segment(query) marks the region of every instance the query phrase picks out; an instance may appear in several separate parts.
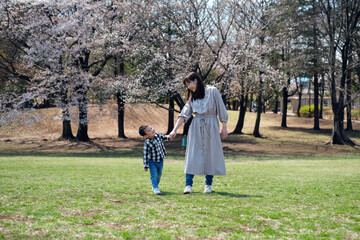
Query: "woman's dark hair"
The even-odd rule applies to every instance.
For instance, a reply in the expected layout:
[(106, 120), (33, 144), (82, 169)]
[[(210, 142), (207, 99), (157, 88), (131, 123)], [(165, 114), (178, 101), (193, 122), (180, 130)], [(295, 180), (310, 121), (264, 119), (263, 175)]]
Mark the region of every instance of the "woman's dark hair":
[(198, 99), (203, 99), (205, 95), (205, 88), (206, 86), (202, 80), (199, 75), (194, 72), (190, 72), (183, 80), (183, 83), (186, 87), (186, 82), (189, 83), (193, 82), (193, 81), (197, 80), (197, 84), (196, 91), (194, 92), (192, 92), (189, 88), (188, 91), (186, 100), (188, 101), (190, 98), (191, 96), (191, 101)]

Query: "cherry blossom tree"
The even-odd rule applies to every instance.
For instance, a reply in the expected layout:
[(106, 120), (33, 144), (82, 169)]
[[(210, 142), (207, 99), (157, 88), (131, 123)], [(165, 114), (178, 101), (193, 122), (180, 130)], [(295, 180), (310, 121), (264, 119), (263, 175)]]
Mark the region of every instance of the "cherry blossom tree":
[[(123, 20), (127, 9), (129, 5), (124, 3), (114, 4), (90, 1), (50, 1), (42, 3), (30, 3), (26, 2), (21, 4), (9, 2), (9, 13), (18, 15), (13, 19), (24, 19), (14, 24), (12, 29), (5, 29), (8, 34), (14, 34), (21, 29), (21, 33), (26, 34), (23, 51), (23, 59), (33, 74), (29, 89), (32, 93), (30, 99), (40, 99), (49, 95), (57, 101), (63, 110), (63, 123), (67, 122), (68, 135), (63, 138), (72, 138), (68, 106), (76, 104), (79, 109), (79, 123), (77, 139), (83, 141), (89, 140), (87, 132), (87, 93), (91, 89), (93, 80), (102, 72), (106, 64), (115, 56), (119, 56), (126, 50), (131, 26), (127, 21)], [(22, 7), (21, 12), (18, 6)]]
[(22, 27), (27, 18), (26, 17), (26, 5), (19, 3), (16, 7), (11, 0), (5, 0), (0, 2), (0, 41), (1, 45), (0, 50), (0, 79), (1, 88), (0, 92), (2, 100), (1, 103), (1, 110), (6, 111), (7, 109), (15, 107), (14, 100), (18, 95), (25, 92), (31, 78), (31, 74), (23, 63), (21, 58), (24, 54), (24, 49), (29, 48), (26, 44), (26, 36), (28, 35), (28, 31)]
[(270, 97), (270, 92), (274, 92), (282, 82), (282, 76), (281, 72), (273, 68), (269, 63), (268, 57), (276, 46), (272, 40), (268, 35), (269, 24), (277, 17), (275, 13), (270, 12), (269, 2), (260, 2), (248, 0), (245, 5), (235, 1), (229, 1), (234, 11), (235, 16), (230, 37), (226, 44), (226, 57), (222, 58), (222, 67), (227, 70), (231, 76), (231, 82), (229, 89), (233, 92), (232, 95), (237, 97), (240, 101), (240, 110), (238, 122), (236, 127), (234, 133), (239, 134), (241, 133), (246, 110), (247, 96), (251, 91), (250, 89), (255, 88), (257, 97), (257, 117), (253, 135), (257, 137), (261, 136), (259, 131), (262, 108), (264, 100), (263, 95), (267, 92)]

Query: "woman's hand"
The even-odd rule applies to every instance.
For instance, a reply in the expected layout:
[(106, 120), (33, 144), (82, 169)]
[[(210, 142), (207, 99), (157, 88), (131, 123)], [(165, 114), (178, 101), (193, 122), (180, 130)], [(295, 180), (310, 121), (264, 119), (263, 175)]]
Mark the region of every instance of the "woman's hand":
[(178, 119), (175, 125), (175, 126), (171, 132), (170, 131), (169, 137), (170, 139), (174, 139), (176, 136), (176, 132), (179, 127), (185, 122), (185, 118), (183, 117), (178, 117)]
[(172, 139), (174, 139), (176, 137), (176, 133), (177, 132), (173, 131), (169, 134), (169, 138)]
[(221, 133), (221, 139), (223, 140), (227, 138), (228, 134), (227, 128), (227, 124), (225, 122), (221, 123), (223, 124), (222, 129), (220, 135)]

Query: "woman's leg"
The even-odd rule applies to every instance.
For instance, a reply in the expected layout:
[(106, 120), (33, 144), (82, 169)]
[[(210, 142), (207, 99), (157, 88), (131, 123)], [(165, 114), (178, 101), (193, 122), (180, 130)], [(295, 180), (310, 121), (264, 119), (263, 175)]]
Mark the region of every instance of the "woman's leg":
[(193, 181), (194, 175), (190, 174), (186, 174), (185, 178), (186, 182), (186, 186), (192, 186), (193, 185)]
[(205, 185), (210, 185), (211, 186), (213, 182), (213, 175), (206, 175), (205, 181)]

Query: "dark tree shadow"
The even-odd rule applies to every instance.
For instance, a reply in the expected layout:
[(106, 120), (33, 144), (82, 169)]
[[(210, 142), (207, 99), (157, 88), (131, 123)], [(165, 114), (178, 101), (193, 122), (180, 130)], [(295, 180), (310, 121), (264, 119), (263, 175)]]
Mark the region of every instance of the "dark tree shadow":
[(263, 198), (263, 196), (261, 195), (249, 195), (241, 194), (237, 194), (226, 192), (221, 192), (213, 191), (212, 194), (216, 194), (218, 195), (231, 197), (238, 198)]
[(164, 191), (160, 191), (162, 192), (158, 195), (161, 196), (167, 196), (174, 195), (178, 195), (179, 193), (170, 192)]
[(278, 131), (286, 130), (287, 131), (300, 132), (312, 134), (318, 135), (319, 134), (331, 135), (332, 131), (332, 129), (326, 129), (315, 130), (311, 128), (307, 128), (293, 127), (286, 127), (286, 128), (278, 126), (272, 126), (267, 128)]

